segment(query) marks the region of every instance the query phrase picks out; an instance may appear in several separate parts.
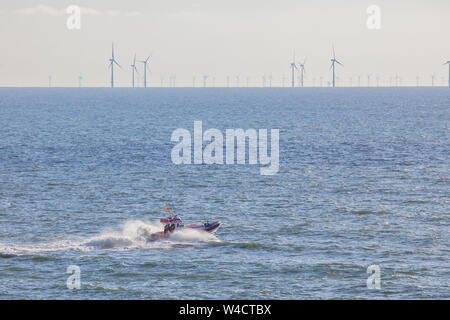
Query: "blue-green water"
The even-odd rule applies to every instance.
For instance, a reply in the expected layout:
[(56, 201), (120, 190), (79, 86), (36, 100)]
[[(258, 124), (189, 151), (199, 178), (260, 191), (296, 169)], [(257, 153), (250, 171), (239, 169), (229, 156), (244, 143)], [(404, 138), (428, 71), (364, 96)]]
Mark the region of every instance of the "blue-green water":
[[(25, 89), (1, 88), (0, 93), (0, 298), (51, 299), (216, 299), (405, 298), (450, 298), (449, 228), (450, 162), (450, 90), (446, 88), (235, 89)], [(204, 129), (253, 128), (280, 129), (280, 169), (276, 176), (259, 175), (260, 165), (173, 165), (170, 155), (174, 143), (169, 140), (174, 129), (183, 128), (193, 131), (194, 120), (202, 120)], [(189, 233), (162, 242), (146, 243), (145, 233), (155, 231), (165, 205), (172, 205), (186, 223), (221, 220), (223, 224), (215, 237)], [(67, 268), (75, 264), (81, 269), (81, 289), (66, 288)], [(367, 289), (367, 267), (374, 264), (380, 267), (381, 289)]]

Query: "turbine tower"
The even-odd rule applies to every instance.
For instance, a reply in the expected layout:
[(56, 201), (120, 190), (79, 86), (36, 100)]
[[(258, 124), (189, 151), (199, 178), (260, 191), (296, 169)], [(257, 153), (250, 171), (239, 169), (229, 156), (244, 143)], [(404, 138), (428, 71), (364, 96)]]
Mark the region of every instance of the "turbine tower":
[(291, 72), (292, 74), (291, 85), (293, 89), (295, 86), (295, 69), (297, 69), (298, 71), (298, 69), (295, 62), (295, 50), (293, 56), (293, 61), (291, 63)]
[(148, 67), (148, 61), (150, 57), (149, 55), (145, 60), (138, 61), (144, 64), (144, 88), (146, 88), (147, 81), (146, 80), (146, 74)]
[(82, 83), (83, 77), (81, 74), (78, 76), (78, 82), (80, 89), (82, 87)]
[(335, 56), (334, 44), (332, 45), (333, 53), (333, 58), (331, 60), (331, 65), (330, 69), (332, 69), (332, 87), (335, 87), (335, 63), (337, 63), (342, 66), (344, 65), (338, 61)]
[(138, 73), (136, 65), (136, 53), (134, 56), (133, 64), (129, 66), (132, 68), (132, 86), (134, 89), (135, 85), (135, 72)]
[(110, 59), (108, 60), (110, 61), (109, 68), (111, 68), (111, 88), (115, 87), (114, 86), (114, 64), (121, 68), (121, 67), (115, 59), (114, 56), (114, 46), (112, 43), (112, 55)]
[(301, 72), (300, 81), (300, 86), (303, 87), (304, 87), (304, 75), (305, 71), (306, 57), (303, 62), (299, 64), (300, 68), (300, 74)]
[(450, 88), (450, 61), (446, 61), (443, 65), (444, 65), (448, 64), (449, 68), (449, 72), (448, 85)]

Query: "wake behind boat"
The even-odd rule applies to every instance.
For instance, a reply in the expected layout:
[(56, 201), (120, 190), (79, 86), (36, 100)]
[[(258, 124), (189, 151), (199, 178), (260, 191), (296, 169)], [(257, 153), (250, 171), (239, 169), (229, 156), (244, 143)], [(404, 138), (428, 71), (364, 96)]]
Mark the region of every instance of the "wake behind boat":
[(149, 241), (154, 241), (162, 239), (166, 239), (175, 233), (181, 231), (185, 229), (190, 229), (197, 230), (201, 232), (205, 232), (213, 234), (220, 228), (221, 222), (219, 221), (213, 222), (209, 222), (194, 224), (184, 225), (181, 218), (173, 214), (173, 211), (171, 207), (165, 207), (164, 209), (169, 211), (169, 218), (161, 218), (160, 222), (165, 224), (163, 231), (150, 234)]

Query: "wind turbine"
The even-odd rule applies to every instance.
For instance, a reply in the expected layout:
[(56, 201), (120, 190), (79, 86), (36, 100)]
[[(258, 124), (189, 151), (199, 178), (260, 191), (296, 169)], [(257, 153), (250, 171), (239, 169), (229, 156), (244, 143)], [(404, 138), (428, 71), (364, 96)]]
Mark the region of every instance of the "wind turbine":
[(446, 61), (443, 65), (444, 65), (448, 64), (449, 68), (449, 72), (448, 85), (450, 88), (450, 61)]
[(78, 81), (80, 89), (82, 87), (82, 83), (83, 77), (81, 74), (78, 76)]
[(332, 45), (333, 53), (333, 58), (331, 60), (331, 65), (330, 69), (332, 69), (332, 77), (333, 75), (332, 82), (332, 86), (335, 87), (335, 63), (337, 63), (342, 66), (344, 65), (338, 61), (335, 56), (335, 53), (334, 44)]
[(134, 56), (133, 64), (129, 66), (132, 68), (132, 86), (134, 89), (135, 85), (135, 72), (138, 73), (138, 71), (136, 65), (136, 53)]
[(291, 65), (292, 78), (291, 83), (293, 89), (295, 86), (295, 69), (297, 69), (298, 71), (298, 69), (295, 62), (295, 50), (293, 56), (293, 62), (292, 60)]
[(299, 64), (300, 68), (301, 78), (299, 79), (301, 79), (300, 83), (301, 87), (304, 87), (304, 78), (306, 59), (307, 61), (306, 57), (303, 62)]
[(203, 75), (203, 87), (206, 87), (208, 76), (209, 75)]
[(169, 79), (170, 81), (170, 87), (176, 87), (176, 75), (171, 75)]
[(138, 61), (144, 64), (144, 88), (146, 88), (146, 74), (148, 67), (148, 65), (147, 64), (150, 57), (149, 55), (145, 60)]
[(114, 56), (114, 46), (112, 43), (112, 55), (110, 59), (108, 60), (110, 61), (109, 68), (111, 68), (111, 88), (115, 87), (114, 86), (114, 64), (121, 68), (121, 67), (115, 59)]

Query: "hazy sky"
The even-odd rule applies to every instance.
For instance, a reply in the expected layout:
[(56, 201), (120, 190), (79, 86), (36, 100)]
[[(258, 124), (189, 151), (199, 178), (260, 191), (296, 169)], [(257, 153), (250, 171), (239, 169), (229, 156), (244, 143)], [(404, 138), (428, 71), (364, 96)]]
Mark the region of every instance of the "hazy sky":
[[(196, 76), (196, 86), (202, 86), (202, 74), (214, 76), (216, 86), (225, 84), (228, 75), (232, 86), (236, 84), (236, 76), (240, 74), (240, 84), (245, 85), (246, 77), (250, 77), (250, 85), (261, 86), (262, 76), (273, 76), (273, 85), (281, 85), (283, 74), (288, 85), (290, 74), (290, 64), (294, 50), (299, 61), (307, 56), (306, 85), (312, 85), (314, 77), (318, 86), (322, 76), (324, 84), (330, 80), (331, 45), (334, 41), (337, 57), (345, 66), (337, 69), (341, 85), (349, 84), (350, 76), (357, 85), (357, 76), (361, 75), (361, 85), (367, 84), (367, 74), (372, 74), (372, 85), (376, 84), (376, 76), (389, 83), (389, 77), (399, 73), (403, 79), (403, 84), (416, 84), (416, 76), (420, 76), (420, 83), (428, 85), (431, 81), (431, 73), (436, 73), (436, 84), (442, 84), (443, 76), (447, 82), (448, 69), (441, 64), (450, 58), (450, 0), (341, 0), (316, 0), (312, 1), (290, 0), (132, 0), (125, 1), (111, 0), (22, 0), (14, 1), (0, 0), (0, 86), (47, 86), (50, 73), (54, 86), (78, 86), (78, 74), (83, 74), (85, 86), (108, 86), (110, 77), (108, 62), (111, 52), (111, 42), (115, 44), (116, 59), (123, 67), (116, 72), (116, 85), (128, 87), (131, 83), (131, 63), (135, 52), (140, 60), (151, 53), (149, 84), (160, 86), (162, 76), (166, 86), (170, 75), (177, 75), (177, 86), (192, 85), (192, 77)], [(67, 30), (66, 21), (69, 16), (65, 11), (70, 4), (81, 6), (81, 30)], [(366, 11), (369, 5), (378, 5), (381, 10), (381, 30), (369, 30), (366, 23), (369, 16)]]

